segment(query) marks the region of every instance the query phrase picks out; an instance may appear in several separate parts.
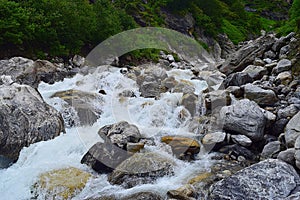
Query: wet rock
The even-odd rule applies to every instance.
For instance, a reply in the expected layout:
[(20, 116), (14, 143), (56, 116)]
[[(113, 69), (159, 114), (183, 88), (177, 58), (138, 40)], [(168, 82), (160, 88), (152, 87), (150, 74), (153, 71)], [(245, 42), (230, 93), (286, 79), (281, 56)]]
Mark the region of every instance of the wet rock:
[(202, 139), (202, 143), (208, 145), (210, 144), (214, 144), (219, 143), (224, 141), (226, 137), (226, 133), (222, 132), (212, 132), (214, 133), (209, 133), (205, 135)]
[(247, 99), (243, 99), (238, 101), (234, 104), (230, 106), (226, 106), (221, 109), (220, 114), (220, 118), (223, 123), (223, 129), (232, 133), (240, 134), (245, 135), (254, 141), (262, 139), (266, 122), (265, 116), (258, 105), (254, 102)]
[(41, 174), (36, 182), (32, 188), (32, 193), (34, 194), (34, 198), (43, 199), (59, 199), (66, 200), (70, 199), (74, 197), (82, 191), (90, 177), (92, 175), (88, 173), (76, 168), (70, 167), (70, 168), (55, 170)]
[(85, 164), (91, 167), (96, 171), (99, 173), (109, 173), (113, 171), (119, 164), (131, 156), (132, 154), (112, 144), (108, 143), (104, 143), (98, 142), (90, 148), (88, 152), (84, 155), (81, 161), (81, 163)]
[[(292, 191), (299, 185), (300, 181), (299, 176), (292, 166), (282, 161), (273, 159), (269, 159), (253, 165), (242, 170), (233, 175), (226, 178), (218, 182), (211, 187), (209, 197), (208, 199), (274, 199), (282, 199), (289, 196)], [(277, 183), (280, 179), (280, 184)]]
[(175, 190), (171, 190), (167, 192), (168, 197), (175, 200), (195, 200), (197, 196), (197, 194), (192, 185), (187, 184)]
[(291, 66), (291, 61), (287, 59), (283, 59), (279, 61), (276, 67), (273, 68), (272, 73), (273, 74), (278, 74), (282, 72), (290, 70), (292, 65)]
[(288, 148), (290, 149), (285, 149), (287, 150), (282, 151), (278, 154), (277, 159), (281, 160), (289, 164), (294, 165), (295, 165), (295, 157), (294, 157), (296, 150), (293, 148)]
[(135, 91), (129, 90), (125, 90), (118, 94), (119, 97), (130, 97), (128, 98), (132, 97), (136, 97), (135, 93), (133, 92)]
[[(103, 99), (99, 94), (86, 92), (78, 90), (68, 90), (66, 91), (58, 92), (52, 95), (51, 98), (55, 98), (56, 97), (60, 98), (65, 101), (68, 105), (69, 106), (64, 106), (61, 112), (63, 117), (65, 121), (69, 121), (70, 120), (68, 116), (70, 114), (66, 111), (71, 107), (77, 112), (75, 113), (78, 117), (79, 122), (77, 122), (77, 124), (82, 126), (87, 125), (91, 125), (95, 123), (100, 116), (102, 112), (99, 108), (95, 106), (96, 102), (99, 104), (104, 103)], [(76, 120), (76, 116), (71, 116), (75, 122)]]
[(195, 140), (190, 138), (174, 136), (165, 136), (161, 138), (161, 140), (162, 142), (167, 144), (171, 146), (172, 150), (173, 153), (179, 158), (184, 158), (186, 154), (187, 155), (190, 154), (188, 155), (194, 156), (194, 155), (199, 153), (200, 151), (200, 144)]
[(172, 75), (171, 77), (169, 77), (163, 80), (161, 84), (162, 84), (162, 86), (166, 88), (168, 91), (175, 87), (178, 83)]
[(251, 78), (254, 80), (258, 80), (262, 78), (263, 76), (268, 74), (268, 72), (266, 68), (261, 66), (250, 65), (246, 67), (243, 71), (243, 72), (247, 73), (250, 77)]
[(141, 140), (141, 135), (138, 128), (136, 126), (125, 121), (123, 121), (110, 125), (105, 126), (100, 129), (98, 133), (101, 138), (105, 140), (103, 141), (109, 142), (117, 146), (122, 149), (126, 150), (127, 148), (127, 143), (137, 143)]
[(212, 91), (206, 94), (205, 93), (204, 99), (205, 97), (205, 105), (207, 110), (212, 110), (218, 107), (222, 107), (226, 105), (230, 105), (231, 101), (231, 99), (230, 94), (228, 90), (214, 90), (216, 91)]
[(231, 140), (232, 138), (233, 142), (242, 146), (247, 147), (252, 145), (252, 143), (251, 139), (244, 135), (231, 135)]
[(64, 123), (62, 118), (58, 111), (57, 111), (52, 107), (45, 103), (41, 96), (36, 90), (29, 86), (25, 85), (20, 85), (15, 83), (11, 85), (0, 85), (0, 155), (13, 160), (17, 160), (20, 152), (23, 147), (26, 147), (36, 142), (50, 140), (64, 132)]
[(191, 94), (195, 92), (195, 90), (194, 86), (191, 82), (185, 81), (181, 81), (173, 88), (172, 92), (177, 93)]
[(261, 154), (261, 158), (263, 159), (270, 158), (276, 158), (281, 149), (281, 143), (278, 141), (272, 141), (274, 142), (270, 142), (264, 146), (263, 150)]
[(180, 103), (182, 105), (190, 112), (191, 116), (195, 116), (195, 115), (197, 112), (197, 110), (199, 102), (198, 97), (194, 94), (186, 94), (181, 98)]
[(284, 85), (288, 85), (293, 79), (292, 74), (291, 76), (291, 72), (287, 71), (283, 72), (282, 72), (278, 74), (275, 80), (276, 81), (277, 81)]
[(247, 66), (252, 64), (255, 60), (255, 58), (261, 57), (264, 53), (265, 52), (269, 50), (275, 41), (275, 37), (271, 35), (267, 35), (259, 38), (253, 41), (251, 41), (247, 44), (243, 46), (237, 51), (230, 56), (219, 68), (219, 70), (227, 75), (232, 74), (230, 73), (241, 71), (247, 67)]
[(153, 152), (148, 153), (137, 153), (132, 156), (124, 161), (109, 175), (108, 179), (111, 184), (121, 185), (126, 188), (130, 188), (142, 184), (151, 183), (158, 178), (166, 175), (170, 175), (174, 173), (173, 168), (175, 165), (173, 161), (165, 157), (160, 154)]
[(140, 75), (137, 79), (137, 84), (138, 84), (140, 89), (141, 95), (142, 96), (147, 98), (150, 97), (150, 98), (159, 96), (159, 95), (162, 91), (161, 82), (168, 77), (166, 72), (164, 69), (157, 67), (156, 67), (153, 66), (146, 69), (145, 69), (144, 73)]
[(126, 150), (129, 152), (134, 153), (138, 152), (142, 149), (144, 148), (145, 144), (141, 142), (137, 143), (127, 143)]
[(246, 84), (244, 87), (244, 97), (251, 100), (255, 101), (258, 104), (262, 106), (274, 105), (278, 100), (278, 99), (274, 91), (272, 90), (266, 90), (256, 85), (250, 84)]
[(225, 87), (232, 86), (239, 86), (244, 85), (244, 84), (253, 82), (253, 80), (248, 73), (244, 72), (235, 72), (237, 73), (230, 74), (225, 81)]

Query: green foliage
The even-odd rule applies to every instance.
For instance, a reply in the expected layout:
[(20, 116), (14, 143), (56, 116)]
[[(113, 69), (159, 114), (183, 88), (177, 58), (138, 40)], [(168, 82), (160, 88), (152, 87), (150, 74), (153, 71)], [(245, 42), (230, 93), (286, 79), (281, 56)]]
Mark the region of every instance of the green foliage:
[(88, 0), (32, 0), (22, 1), (0, 0), (0, 30), (1, 34), (0, 39), (0, 50), (13, 49), (17, 48), (26, 52), (31, 52), (39, 56), (44, 52), (54, 56), (61, 56), (79, 53), (84, 46), (94, 46), (110, 36), (125, 30), (136, 27), (134, 20), (125, 11), (114, 7), (110, 0), (99, 0), (94, 4), (90, 4)]
[(224, 19), (223, 22), (223, 24), (222, 28), (223, 32), (227, 34), (230, 39), (231, 39), (234, 44), (236, 44), (241, 41), (245, 40), (245, 36), (242, 31), (235, 26), (231, 24), (228, 20)]

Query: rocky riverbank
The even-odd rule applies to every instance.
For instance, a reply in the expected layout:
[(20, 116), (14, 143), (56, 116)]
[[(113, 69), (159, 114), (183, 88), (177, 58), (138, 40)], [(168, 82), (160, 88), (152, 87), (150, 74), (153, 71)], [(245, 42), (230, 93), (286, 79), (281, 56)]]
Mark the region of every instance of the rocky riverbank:
[[(106, 121), (95, 134), (99, 139), (81, 155), (81, 161), (75, 165), (85, 167), (78, 169), (73, 167), (42, 173), (32, 184), (33, 199), (52, 198), (69, 199), (74, 198), (95, 200), (112, 199), (179, 199), (295, 199), (300, 198), (299, 186), (300, 154), (300, 67), (299, 63), (300, 39), (295, 33), (279, 38), (272, 34), (266, 34), (254, 40), (245, 42), (230, 51), (225, 61), (218, 60), (218, 64), (194, 65), (186, 61), (176, 62), (172, 56), (162, 53), (159, 63), (119, 69), (108, 66), (103, 66), (95, 81), (107, 79), (107, 83), (99, 83), (89, 91), (84, 90), (84, 81), (94, 81), (87, 73), (83, 58), (75, 57), (68, 66), (41, 60), (34, 61), (18, 57), (0, 61), (1, 70), (0, 96), (0, 142), (1, 168), (8, 168), (12, 163), (17, 161), (21, 150), (37, 142), (58, 138), (67, 129), (92, 126), (107, 116), (107, 106), (112, 108), (115, 119)], [(101, 176), (109, 185), (126, 191), (130, 191), (143, 185), (155, 185), (160, 178), (171, 179), (177, 174), (178, 165), (193, 166), (197, 170), (183, 175), (179, 185), (164, 192), (142, 190), (122, 195), (111, 192), (96, 193), (86, 192), (84, 188)], [(48, 95), (52, 106), (47, 104), (38, 90), (40, 82), (52, 84), (77, 74), (82, 79), (74, 82), (78, 88), (67, 89)], [(130, 118), (122, 119), (121, 107), (140, 116), (137, 121), (143, 121), (141, 113), (146, 113), (147, 124), (133, 123)], [(202, 169), (198, 166), (208, 153), (210, 160), (210, 166)], [(113, 75), (118, 76), (119, 83), (111, 87), (109, 79)], [(93, 185), (95, 191), (104, 189)], [(74, 176), (74, 182), (67, 181)], [(228, 47), (220, 47), (228, 52)], [(61, 106), (54, 107), (61, 101)], [(78, 177), (82, 177), (82, 183)]]

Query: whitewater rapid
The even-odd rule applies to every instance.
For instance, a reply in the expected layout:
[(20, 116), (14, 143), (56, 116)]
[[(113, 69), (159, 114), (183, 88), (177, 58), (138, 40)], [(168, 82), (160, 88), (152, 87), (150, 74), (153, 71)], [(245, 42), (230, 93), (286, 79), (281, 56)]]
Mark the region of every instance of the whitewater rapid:
[[(117, 194), (121, 196), (130, 193), (144, 191), (152, 191), (161, 195), (165, 195), (168, 190), (176, 189), (186, 183), (187, 178), (202, 171), (207, 171), (212, 163), (208, 154), (202, 155), (201, 159), (191, 163), (182, 161), (177, 159), (170, 154), (170, 149), (166, 149), (162, 146), (146, 146), (145, 148), (152, 151), (157, 151), (173, 159), (177, 164), (177, 168), (174, 176), (159, 178), (155, 183), (142, 185), (126, 190), (118, 186), (109, 185), (106, 175), (101, 175), (96, 173), (89, 167), (80, 163), (81, 159), (91, 146), (102, 139), (96, 134), (102, 126), (122, 121), (127, 121), (138, 126), (141, 133), (144, 137), (153, 137), (158, 141), (162, 135), (176, 135), (195, 136), (195, 134), (188, 131), (187, 124), (189, 117), (183, 121), (178, 120), (178, 116), (183, 107), (178, 106), (182, 93), (163, 93), (160, 99), (148, 98), (141, 97), (136, 82), (128, 78), (124, 75), (120, 73), (120, 69), (108, 66), (103, 66), (91, 74), (86, 75), (78, 74), (74, 77), (65, 79), (52, 85), (41, 83), (38, 89), (45, 101), (61, 112), (62, 106), (65, 102), (57, 97), (51, 98), (54, 93), (71, 89), (75, 89), (92, 93), (98, 93), (99, 90), (104, 90), (107, 94), (103, 96), (104, 103), (100, 103), (94, 102), (95, 106), (102, 110), (101, 117), (92, 126), (88, 126), (72, 128), (66, 128), (66, 132), (52, 140), (39, 142), (22, 149), (20, 156), (17, 162), (8, 168), (0, 170), (0, 199), (11, 200), (26, 200), (31, 198), (32, 194), (30, 193), (32, 185), (37, 181), (39, 174), (52, 170), (70, 167), (75, 167), (93, 173), (93, 177), (88, 183), (82, 192), (73, 199), (83, 199), (86, 197), (107, 194)], [(183, 70), (175, 69), (167, 72), (169, 76), (174, 76), (178, 80), (185, 80), (190, 82), (194, 85), (196, 94), (200, 94), (207, 86), (206, 81), (191, 80), (192, 74), (189, 70)], [(118, 94), (125, 90), (129, 90), (133, 91), (136, 97), (129, 98), (125, 97), (119, 97)]]

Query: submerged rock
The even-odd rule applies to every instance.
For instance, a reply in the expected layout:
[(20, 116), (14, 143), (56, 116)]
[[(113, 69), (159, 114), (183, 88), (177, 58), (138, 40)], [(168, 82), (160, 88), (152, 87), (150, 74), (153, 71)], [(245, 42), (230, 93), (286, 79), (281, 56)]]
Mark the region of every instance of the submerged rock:
[(70, 200), (71, 199), (81, 192), (84, 187), (91, 176), (92, 175), (79, 169), (71, 167), (71, 168), (55, 170), (41, 174), (38, 180), (32, 188), (32, 192), (35, 197), (33, 198), (44, 199)]
[(245, 199), (283, 199), (289, 196), (294, 189), (300, 184), (300, 178), (299, 176), (292, 166), (282, 161), (273, 159), (269, 159), (246, 168), (238, 172), (234, 175), (228, 177), (220, 181), (213, 185), (210, 189), (209, 199), (230, 199), (234, 200)]
[(52, 139), (64, 131), (64, 123), (62, 118), (58, 111), (57, 111), (52, 107), (45, 103), (40, 94), (36, 90), (29, 86), (25, 85), (20, 85), (15, 83), (11, 85), (0, 85), (0, 155), (16, 161), (22, 148), (34, 143)]
[(154, 152), (148, 153), (137, 153), (123, 162), (109, 175), (108, 179), (111, 184), (121, 185), (126, 188), (130, 188), (142, 184), (151, 183), (158, 178), (167, 175), (171, 175), (174, 173), (173, 169), (175, 164), (172, 160), (159, 154)]
[(264, 130), (266, 124), (266, 120), (264, 115), (262, 111), (258, 105), (254, 102), (247, 99), (243, 99), (238, 101), (234, 104), (230, 106), (226, 106), (221, 109), (220, 114), (220, 119), (223, 120), (223, 129), (232, 133), (245, 135), (253, 140), (259, 140), (263, 138)]

